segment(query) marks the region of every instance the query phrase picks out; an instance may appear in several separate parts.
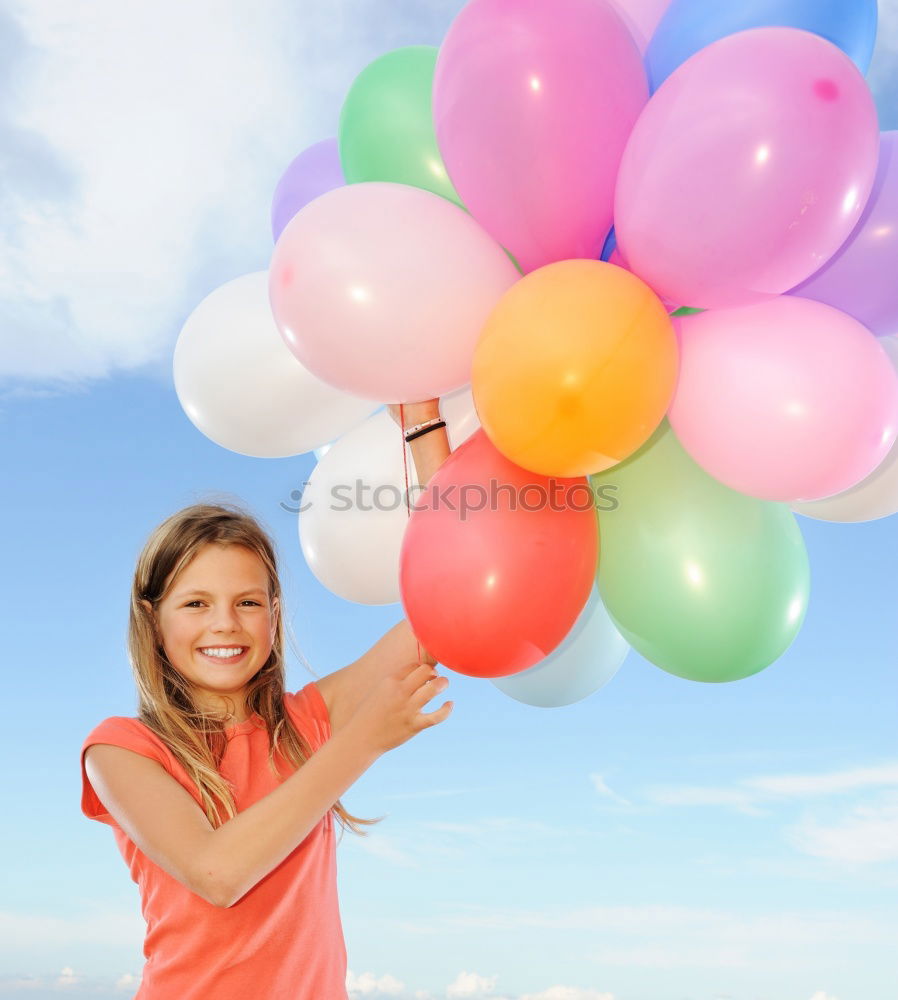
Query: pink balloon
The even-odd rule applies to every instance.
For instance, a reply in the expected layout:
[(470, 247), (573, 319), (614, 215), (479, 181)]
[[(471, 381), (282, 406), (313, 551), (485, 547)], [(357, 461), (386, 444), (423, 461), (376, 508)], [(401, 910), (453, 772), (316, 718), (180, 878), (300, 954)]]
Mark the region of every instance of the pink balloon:
[(675, 319), (680, 339), (680, 374), (668, 419), (684, 448), (710, 475), (739, 492), (764, 499), (785, 502), (812, 500), (837, 494), (859, 483), (883, 461), (898, 433), (898, 377), (881, 342), (856, 320), (830, 306), (793, 296), (783, 296), (761, 304), (705, 312)]
[(290, 350), (309, 371), (333, 386), (369, 399), (407, 403), (438, 397), (470, 383), (473, 352), (482, 327), (494, 304), (521, 275), (503, 250), (464, 209), (429, 191), (401, 184), (370, 182), (339, 187), (310, 202), (293, 217), (279, 238), (269, 267), (269, 293), (275, 321)]
[(612, 0), (612, 5), (618, 10), (631, 32), (641, 52), (645, 51), (660, 21), (670, 4), (671, 0)]
[(698, 308), (737, 306), (759, 302), (789, 290), (820, 268), (838, 249), (857, 223), (871, 190), (876, 169), (879, 143), (877, 113), (868, 85), (850, 58), (823, 37), (793, 28), (767, 27), (736, 33), (707, 46), (682, 64), (653, 95), (633, 130), (622, 159), (615, 201), (615, 229), (618, 245), (630, 268), (661, 296)]
[(628, 136), (648, 96), (648, 83), (637, 45), (617, 11), (603, 0), (471, 0), (452, 23), (440, 50), (434, 77), (433, 114), (439, 149), (454, 187), (473, 216), (516, 257), (525, 273), (548, 263), (575, 257), (598, 258), (611, 223), (614, 188), (620, 158)]

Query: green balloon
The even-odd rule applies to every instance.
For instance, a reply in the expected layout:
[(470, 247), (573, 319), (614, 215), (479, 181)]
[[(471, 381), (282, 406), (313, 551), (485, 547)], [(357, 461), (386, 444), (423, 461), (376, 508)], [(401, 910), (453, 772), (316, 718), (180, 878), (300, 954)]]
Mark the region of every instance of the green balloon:
[(354, 81), (342, 107), (338, 131), (339, 154), (346, 182), (385, 181), (405, 184), (428, 190), (464, 207), (449, 179), (436, 140), (431, 109), (433, 79), (438, 49), (432, 46), (412, 46), (395, 50), (380, 57), (366, 67)]
[(700, 313), (706, 310), (701, 308), (687, 307), (683, 306), (671, 313), (671, 317), (676, 317), (692, 315)]
[(600, 538), (597, 580), (601, 598), (621, 634), (646, 659), (672, 674), (691, 680), (710, 682), (734, 681), (757, 673), (777, 659), (796, 637), (806, 614), (810, 583), (807, 553), (796, 519), (786, 505), (754, 498), (733, 490), (711, 477), (688, 455), (665, 419), (645, 444), (625, 461), (590, 477), (595, 495)]

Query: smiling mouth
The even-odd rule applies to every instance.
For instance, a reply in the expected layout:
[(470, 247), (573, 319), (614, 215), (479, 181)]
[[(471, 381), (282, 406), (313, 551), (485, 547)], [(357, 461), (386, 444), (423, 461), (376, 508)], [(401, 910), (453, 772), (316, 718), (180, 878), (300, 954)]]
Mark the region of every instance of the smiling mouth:
[(231, 656), (222, 656), (204, 652), (200, 649), (196, 650), (203, 658), (210, 662), (222, 664), (230, 664), (235, 663), (242, 659), (248, 652), (248, 647), (243, 647), (239, 653)]

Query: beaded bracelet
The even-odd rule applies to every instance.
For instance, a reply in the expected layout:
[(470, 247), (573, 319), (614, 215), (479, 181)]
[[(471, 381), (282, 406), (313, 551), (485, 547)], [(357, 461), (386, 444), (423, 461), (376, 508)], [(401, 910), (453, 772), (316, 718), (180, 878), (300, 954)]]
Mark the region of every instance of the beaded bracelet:
[(445, 420), (437, 417), (432, 420), (415, 426), (409, 429), (405, 434), (405, 441), (408, 443), (433, 430), (446, 426)]
[(434, 425), (442, 419), (440, 415), (438, 415), (428, 420), (405, 428), (404, 429), (404, 435), (407, 436), (416, 432), (421, 429)]

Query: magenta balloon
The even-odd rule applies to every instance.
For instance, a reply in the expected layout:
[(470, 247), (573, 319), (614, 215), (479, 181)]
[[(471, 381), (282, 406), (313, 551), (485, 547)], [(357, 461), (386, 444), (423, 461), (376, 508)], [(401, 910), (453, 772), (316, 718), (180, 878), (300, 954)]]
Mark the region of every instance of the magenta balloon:
[(289, 349), (308, 370), (330, 385), (369, 399), (406, 403), (439, 397), (470, 382), (472, 358), (482, 327), (497, 301), (521, 276), (506, 253), (465, 210), (438, 195), (416, 187), (386, 182), (362, 182), (334, 189), (306, 205), (287, 225), (276, 245), (269, 268), (269, 293), (275, 322)]
[(833, 44), (814, 34), (793, 28), (771, 27), (738, 32), (703, 48), (674, 71), (652, 97), (633, 130), (621, 163), (615, 202), (616, 240), (630, 268), (660, 295), (692, 307), (707, 308), (750, 304), (784, 293), (816, 271), (838, 250), (858, 221), (871, 190), (876, 169), (879, 141), (877, 113), (868, 85), (850, 58)]
[(879, 163), (872, 191), (860, 221), (853, 232), (834, 257), (819, 271), (793, 290), (795, 294), (831, 305), (853, 316), (879, 337), (898, 333), (898, 207), (898, 131), (889, 131), (881, 134)]
[(485, 229), (515, 256), (525, 273), (548, 263), (575, 257), (598, 258), (612, 221), (613, 196), (619, 162), (629, 133), (648, 97), (647, 79), (637, 45), (617, 11), (603, 0), (471, 0), (452, 23), (439, 52), (433, 86), (433, 116), (439, 148), (453, 184), (464, 204)]
[(277, 185), (272, 199), (271, 214), (272, 235), (276, 242), (289, 221), (303, 207), (315, 198), (345, 183), (339, 156), (337, 138), (329, 138), (321, 141), (305, 149), (289, 164)]
[(784, 502), (819, 499), (847, 490), (867, 477), (882, 462), (898, 435), (898, 376), (882, 344), (855, 319), (827, 305), (793, 296), (782, 296), (761, 304), (710, 311), (677, 319), (680, 344), (680, 369), (677, 389), (668, 416), (678, 439), (696, 462), (713, 477), (739, 492), (763, 499)]

